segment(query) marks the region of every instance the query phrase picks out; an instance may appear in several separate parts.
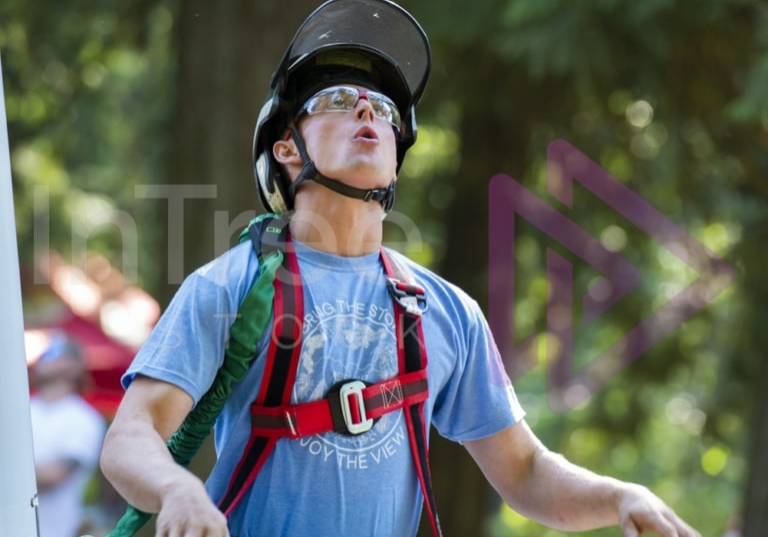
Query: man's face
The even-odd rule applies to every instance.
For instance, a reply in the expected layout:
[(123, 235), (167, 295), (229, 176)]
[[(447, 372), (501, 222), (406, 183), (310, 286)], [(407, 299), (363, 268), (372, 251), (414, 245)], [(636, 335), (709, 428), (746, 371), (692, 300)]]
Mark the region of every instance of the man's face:
[(306, 145), (307, 151), (319, 171), (324, 175), (358, 188), (385, 188), (396, 176), (397, 159), (396, 154), (396, 142), (393, 124), (382, 116), (385, 111), (373, 95), (369, 98), (363, 86), (347, 85), (347, 87), (356, 89), (361, 96), (350, 110), (331, 109), (303, 115), (299, 118), (298, 127)]

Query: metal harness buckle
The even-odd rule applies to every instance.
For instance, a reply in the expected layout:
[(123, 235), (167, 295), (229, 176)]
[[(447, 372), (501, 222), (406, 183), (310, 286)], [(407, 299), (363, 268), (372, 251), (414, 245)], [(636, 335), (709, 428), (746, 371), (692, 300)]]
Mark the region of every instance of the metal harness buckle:
[(366, 384), (359, 380), (354, 380), (342, 385), (339, 390), (340, 402), (342, 414), (346, 428), (349, 434), (356, 435), (362, 434), (372, 428), (374, 421), (372, 418), (368, 418), (366, 412), (363, 391), (366, 387)]
[(394, 278), (388, 278), (387, 284), (391, 295), (407, 312), (413, 315), (418, 316), (422, 315), (427, 309), (427, 301), (424, 291), (421, 287), (403, 282)]

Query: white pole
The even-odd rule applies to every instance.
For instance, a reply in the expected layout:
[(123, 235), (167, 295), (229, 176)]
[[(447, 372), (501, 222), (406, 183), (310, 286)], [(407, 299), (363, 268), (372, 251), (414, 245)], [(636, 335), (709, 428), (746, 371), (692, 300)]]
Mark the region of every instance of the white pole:
[(0, 434), (2, 438), (0, 442), (0, 535), (18, 537), (36, 537), (38, 533), (36, 510), (36, 488), (28, 384), (24, 340), (24, 329), (19, 267), (13, 199), (9, 148), (2, 75), (2, 66), (0, 62), (0, 298), (0, 309), (5, 320), (0, 323)]

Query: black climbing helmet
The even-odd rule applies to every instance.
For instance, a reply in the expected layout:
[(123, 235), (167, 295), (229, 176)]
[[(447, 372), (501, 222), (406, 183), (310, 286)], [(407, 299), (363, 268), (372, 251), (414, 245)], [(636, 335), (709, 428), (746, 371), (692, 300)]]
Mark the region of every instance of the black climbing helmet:
[[(272, 78), (268, 95), (256, 123), (253, 145), (254, 176), (261, 203), (270, 212), (281, 213), (292, 209), (293, 199), (288, 179), (283, 177), (281, 168), (273, 158), (271, 145), (284, 135), (300, 106), (318, 90), (336, 83), (360, 84), (383, 93), (394, 101), (401, 113), (402, 121), (397, 137), (397, 167), (398, 171), (405, 155), (416, 139), (415, 107), (423, 94), (431, 68), (431, 55), (427, 36), (417, 21), (401, 7), (388, 0), (328, 0), (309, 15), (291, 40)], [(385, 206), (387, 212), (391, 207), (392, 195)]]

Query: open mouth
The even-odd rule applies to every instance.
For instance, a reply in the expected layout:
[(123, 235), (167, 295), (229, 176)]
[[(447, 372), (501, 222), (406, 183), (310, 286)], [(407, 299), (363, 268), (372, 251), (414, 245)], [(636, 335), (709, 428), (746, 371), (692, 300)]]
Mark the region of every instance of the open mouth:
[(357, 139), (362, 139), (374, 141), (378, 140), (378, 137), (376, 133), (371, 127), (365, 126), (356, 131), (354, 138)]

